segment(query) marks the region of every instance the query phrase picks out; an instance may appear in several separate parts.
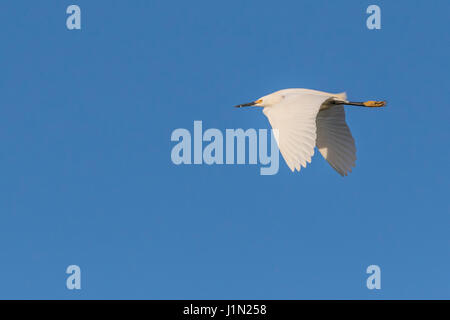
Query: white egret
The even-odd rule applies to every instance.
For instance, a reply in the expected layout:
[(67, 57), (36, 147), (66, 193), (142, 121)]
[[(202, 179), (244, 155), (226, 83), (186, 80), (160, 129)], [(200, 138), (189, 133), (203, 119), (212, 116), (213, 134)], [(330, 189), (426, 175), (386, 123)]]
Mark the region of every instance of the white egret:
[(322, 155), (328, 162), (340, 175), (345, 176), (350, 172), (355, 165), (356, 157), (356, 150), (354, 140), (345, 120), (345, 113), (343, 105), (347, 105), (367, 107), (382, 107), (386, 105), (386, 101), (348, 102), (346, 93), (334, 94), (308, 89), (284, 89), (262, 97), (253, 102), (237, 105), (236, 107), (258, 106), (264, 108), (263, 112), (267, 117), (272, 127), (276, 131), (275, 137), (279, 148), (287, 164), (292, 171), (296, 170), (300, 171), (301, 166), (306, 167), (307, 162), (310, 163), (316, 146)]

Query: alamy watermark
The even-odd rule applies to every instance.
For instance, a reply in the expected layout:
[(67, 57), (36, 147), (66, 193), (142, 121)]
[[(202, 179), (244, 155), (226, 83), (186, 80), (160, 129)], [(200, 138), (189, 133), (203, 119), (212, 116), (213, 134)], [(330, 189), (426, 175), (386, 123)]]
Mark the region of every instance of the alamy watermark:
[(366, 13), (371, 15), (367, 18), (366, 23), (366, 25), (369, 30), (380, 30), (381, 28), (381, 10), (379, 6), (377, 5), (371, 5), (366, 9)]
[[(270, 130), (270, 153), (268, 152), (269, 148), (268, 129), (262, 129), (257, 130), (251, 128), (244, 131), (243, 129), (226, 129), (224, 135), (220, 129), (210, 128), (203, 132), (203, 125), (202, 121), (194, 121), (193, 130), (193, 135), (188, 129), (182, 128), (175, 129), (171, 135), (171, 142), (179, 142), (173, 146), (171, 153), (171, 159), (174, 164), (178, 165), (203, 164), (211, 165), (215, 164), (219, 165), (226, 164), (246, 164), (246, 158), (248, 158), (248, 164), (256, 165), (259, 162), (262, 166), (260, 169), (260, 175), (273, 175), (279, 172), (279, 150), (275, 138), (277, 134), (277, 130)], [(246, 151), (248, 144), (248, 154)], [(204, 142), (208, 143), (204, 146)]]
[(81, 10), (79, 6), (77, 5), (71, 5), (67, 7), (66, 12), (66, 13), (71, 15), (67, 17), (66, 22), (66, 26), (68, 30), (80, 30), (81, 28)]
[(66, 285), (67, 289), (72, 290), (77, 289), (75, 290), (80, 290), (81, 288), (81, 270), (79, 266), (77, 265), (69, 265), (66, 270), (66, 274), (70, 274), (69, 275), (66, 280)]
[(371, 290), (375, 289), (380, 290), (381, 288), (381, 268), (377, 265), (371, 265), (367, 267), (366, 272), (366, 273), (371, 275), (367, 278), (366, 285), (369, 290)]

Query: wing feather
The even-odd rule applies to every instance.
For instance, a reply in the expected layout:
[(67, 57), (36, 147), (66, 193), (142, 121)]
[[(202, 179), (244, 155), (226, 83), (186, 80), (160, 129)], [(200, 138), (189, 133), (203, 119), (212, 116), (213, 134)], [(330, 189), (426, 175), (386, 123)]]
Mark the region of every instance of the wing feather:
[(317, 137), (316, 130), (316, 118), (322, 104), (331, 97), (330, 96), (313, 94), (302, 94), (301, 97), (296, 95), (292, 95), (286, 98), (281, 102), (273, 106), (265, 107), (263, 111), (267, 117), (273, 129), (278, 130), (278, 135), (275, 135), (277, 143), (282, 155), (290, 169), (300, 171), (301, 167), (306, 167), (307, 163), (311, 163), (311, 158), (314, 154), (314, 149)]
[(316, 145), (322, 155), (337, 172), (343, 176), (347, 175), (355, 165), (356, 157), (356, 150), (355, 143), (350, 130), (345, 121), (345, 111), (343, 106), (333, 106), (333, 107), (323, 110), (318, 113), (316, 122), (317, 128), (317, 136)]

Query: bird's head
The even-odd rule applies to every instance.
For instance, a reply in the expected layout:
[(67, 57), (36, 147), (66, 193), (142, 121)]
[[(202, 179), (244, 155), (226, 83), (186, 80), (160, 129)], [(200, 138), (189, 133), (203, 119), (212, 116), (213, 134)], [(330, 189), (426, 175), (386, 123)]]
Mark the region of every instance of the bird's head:
[(241, 104), (234, 106), (238, 108), (251, 106), (260, 107), (267, 107), (278, 104), (279, 103), (285, 98), (285, 95), (284, 90), (281, 90), (262, 97), (252, 102)]

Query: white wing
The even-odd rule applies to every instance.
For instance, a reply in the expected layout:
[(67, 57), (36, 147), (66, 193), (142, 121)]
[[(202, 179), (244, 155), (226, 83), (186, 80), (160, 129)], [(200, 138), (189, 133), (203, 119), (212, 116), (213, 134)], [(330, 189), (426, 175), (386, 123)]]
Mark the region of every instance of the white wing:
[(345, 112), (343, 106), (333, 106), (333, 107), (320, 111), (317, 116), (317, 139), (316, 144), (321, 154), (337, 172), (343, 176), (347, 175), (355, 165), (356, 157), (356, 150), (354, 140), (345, 120)]
[(314, 148), (316, 144), (316, 117), (322, 103), (329, 99), (329, 96), (313, 94), (290, 95), (275, 105), (264, 108), (263, 112), (267, 117), (273, 129), (279, 132), (275, 136), (280, 150), (287, 164), (292, 171), (296, 169), (300, 171), (301, 166), (306, 167), (306, 162), (310, 163), (314, 152)]

